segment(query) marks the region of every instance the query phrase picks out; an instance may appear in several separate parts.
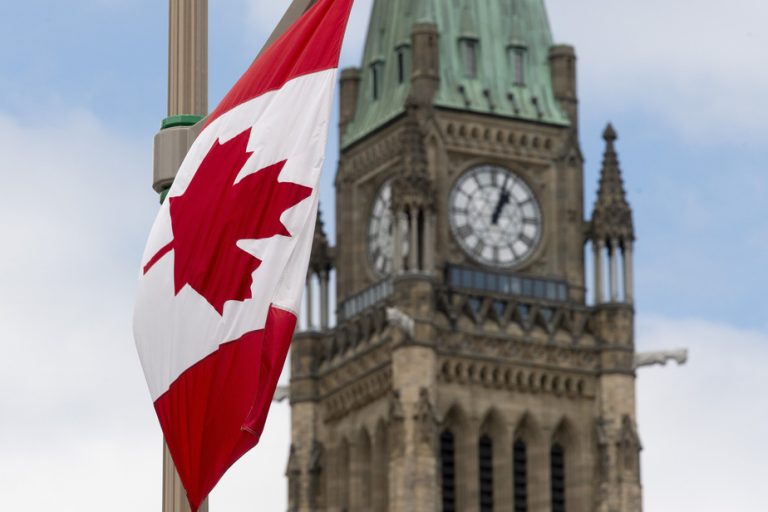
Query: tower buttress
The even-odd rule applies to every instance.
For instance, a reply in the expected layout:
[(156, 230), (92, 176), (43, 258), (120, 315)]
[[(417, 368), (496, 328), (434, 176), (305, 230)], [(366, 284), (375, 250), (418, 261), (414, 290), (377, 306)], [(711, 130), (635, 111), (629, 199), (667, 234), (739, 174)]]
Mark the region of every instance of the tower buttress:
[(341, 71), (340, 82), (340, 118), (339, 123), (340, 133), (343, 134), (350, 121), (354, 119), (357, 107), (358, 97), (361, 78), (361, 72), (359, 68), (348, 68)]
[[(414, 0), (375, 0), (361, 68), (341, 73), (340, 156), (336, 182), (336, 248), (330, 248), (318, 224), (310, 270), (317, 275), (331, 260), (336, 271), (338, 323), (296, 335), (291, 394), (295, 420), (289, 471), (291, 494), (299, 512), (406, 512), (546, 510), (577, 512), (639, 512), (639, 442), (635, 422), (633, 312), (631, 278), (619, 283), (619, 254), (625, 255), (624, 276), (631, 276), (632, 216), (623, 190), (612, 128), (605, 133), (607, 146), (601, 186), (592, 221), (584, 221), (583, 157), (579, 146), (576, 56), (571, 46), (554, 46), (543, 0), (505, 0), (501, 2)], [(599, 241), (603, 260), (612, 246), (614, 258), (599, 276), (616, 287), (615, 299), (587, 303), (584, 244)]]
[(440, 64), (439, 51), (439, 36), (436, 25), (430, 22), (423, 21), (414, 25), (411, 38), (413, 59), (411, 85), (410, 101), (422, 107), (431, 106), (440, 83), (439, 68)]
[(574, 133), (578, 136), (578, 126), (579, 122), (578, 111), (577, 67), (577, 60), (575, 51), (573, 47), (569, 45), (555, 45), (550, 48), (549, 55), (549, 62), (553, 89), (556, 99), (566, 113), (571, 123), (571, 127)]
[[(632, 262), (634, 235), (632, 212), (627, 200), (615, 145), (618, 136), (612, 125), (608, 124), (603, 135), (606, 144), (597, 198), (593, 211), (589, 234), (593, 246), (595, 266), (595, 327), (601, 348), (598, 394), (598, 419), (595, 426), (598, 443), (598, 479), (596, 485), (596, 512), (641, 512), (642, 508), (639, 458), (641, 447), (637, 432), (634, 359), (635, 354)], [(623, 259), (623, 275), (619, 276), (618, 263)]]

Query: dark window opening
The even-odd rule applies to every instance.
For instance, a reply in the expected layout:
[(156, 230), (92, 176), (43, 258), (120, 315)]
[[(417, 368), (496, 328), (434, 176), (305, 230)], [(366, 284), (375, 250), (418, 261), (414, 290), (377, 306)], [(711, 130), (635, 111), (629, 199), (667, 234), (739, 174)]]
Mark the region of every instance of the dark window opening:
[(515, 442), (513, 449), (513, 458), (514, 512), (528, 512), (527, 491), (528, 474), (527, 471), (527, 446), (523, 441), (519, 440)]
[(480, 438), (479, 443), (479, 469), (480, 491), (480, 512), (493, 512), (493, 450), (492, 441), (489, 436), (485, 435)]
[(382, 90), (383, 70), (383, 62), (376, 62), (371, 65), (371, 70), (372, 92), (373, 100), (379, 99)]
[(398, 80), (399, 84), (403, 84), (406, 79), (406, 48), (402, 48), (398, 50), (397, 54), (398, 76)]
[(443, 512), (456, 512), (456, 486), (455, 463), (455, 446), (453, 433), (447, 429), (440, 435), (440, 459), (442, 498), (442, 508)]
[(551, 490), (552, 512), (565, 512), (566, 508), (565, 493), (566, 486), (565, 473), (565, 452), (563, 448), (560, 444), (554, 444), (551, 449), (550, 455), (551, 475)]

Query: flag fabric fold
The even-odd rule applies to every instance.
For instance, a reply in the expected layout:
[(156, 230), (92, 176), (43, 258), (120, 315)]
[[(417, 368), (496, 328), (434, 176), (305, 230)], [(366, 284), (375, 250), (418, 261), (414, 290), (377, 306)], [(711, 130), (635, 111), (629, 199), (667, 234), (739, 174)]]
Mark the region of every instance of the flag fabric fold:
[(190, 149), (151, 230), (142, 262), (134, 316), (134, 337), (162, 431), (194, 512), (232, 464), (258, 443), (294, 330), (309, 260), (318, 202), (318, 192), (341, 45), (353, 0), (319, 0), (258, 58), (207, 119), (206, 125)]

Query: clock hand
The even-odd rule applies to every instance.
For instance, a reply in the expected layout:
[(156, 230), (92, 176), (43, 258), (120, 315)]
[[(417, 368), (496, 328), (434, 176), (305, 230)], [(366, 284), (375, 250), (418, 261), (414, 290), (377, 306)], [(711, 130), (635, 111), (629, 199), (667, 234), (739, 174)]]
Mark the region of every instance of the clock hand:
[(506, 187), (510, 176), (507, 176), (501, 190), (500, 196), (496, 206), (492, 215), (491, 221), (493, 225), (497, 224), (501, 213), (504, 207), (509, 202), (510, 196), (509, 192)]

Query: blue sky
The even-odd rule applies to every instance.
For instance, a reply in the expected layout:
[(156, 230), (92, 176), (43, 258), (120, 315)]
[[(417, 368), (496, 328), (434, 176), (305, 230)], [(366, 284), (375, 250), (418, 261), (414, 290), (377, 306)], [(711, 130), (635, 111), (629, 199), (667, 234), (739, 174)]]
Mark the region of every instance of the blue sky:
[[(102, 510), (100, 499), (119, 495), (117, 511), (158, 506), (160, 439), (130, 336), (132, 298), (140, 254), (158, 203), (150, 187), (152, 139), (166, 110), (166, 2), (155, 0), (34, 0), (5, 6), (0, 24), (0, 198), (0, 341), (7, 356), (0, 365), (0, 488), (10, 490), (4, 500), (11, 509), (46, 510), (65, 497), (64, 510)], [(611, 120), (621, 136), (618, 147), (638, 235), (636, 268), (639, 349), (690, 347), (692, 360), (685, 368), (647, 369), (640, 374), (638, 393), (647, 509), (654, 512), (687, 510), (757, 512), (760, 485), (768, 467), (755, 452), (768, 425), (768, 408), (758, 379), (768, 361), (767, 257), (768, 251), (768, 73), (762, 53), (768, 42), (762, 23), (768, 16), (768, 4), (754, 0), (733, 0), (727, 5), (697, 0), (651, 1), (547, 0), (555, 39), (575, 45), (578, 52), (583, 143), (588, 211), (594, 199), (603, 147), (601, 132)], [(254, 57), (287, 3), (282, 1), (217, 0), (210, 7), (210, 90), (212, 107)], [(283, 473), (288, 427), (287, 407), (277, 406), (262, 445), (233, 470), (213, 496), (215, 511), (255, 510), (249, 497), (259, 496), (267, 510), (284, 509)], [(358, 63), (370, 0), (358, 0), (342, 58), (346, 66)], [(332, 134), (322, 193), (326, 221), (331, 219), (337, 140)], [(732, 469), (724, 484), (714, 470), (718, 460)], [(50, 480), (49, 493), (38, 492), (39, 478)], [(727, 447), (701, 447), (728, 438)]]

